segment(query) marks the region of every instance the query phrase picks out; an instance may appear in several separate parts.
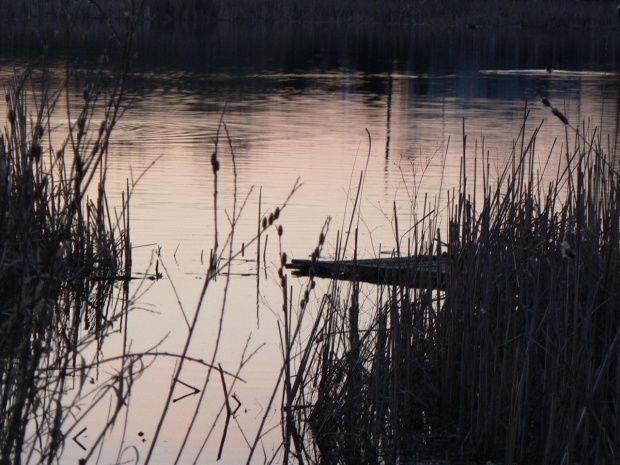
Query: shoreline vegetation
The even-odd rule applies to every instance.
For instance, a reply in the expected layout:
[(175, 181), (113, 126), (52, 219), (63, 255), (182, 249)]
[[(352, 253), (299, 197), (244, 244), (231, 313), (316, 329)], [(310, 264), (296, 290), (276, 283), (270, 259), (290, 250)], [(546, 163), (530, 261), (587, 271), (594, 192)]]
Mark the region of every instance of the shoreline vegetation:
[[(140, 359), (128, 356), (123, 349), (114, 375), (100, 375), (103, 342), (126, 324), (129, 308), (128, 283), (131, 278), (131, 247), (129, 231), (129, 198), (132, 186), (122, 196), (122, 204), (110, 208), (106, 192), (109, 145), (113, 131), (124, 110), (124, 91), (130, 46), (111, 64), (104, 60), (86, 76), (67, 64), (65, 79), (55, 79), (43, 60), (18, 69), (4, 84), (6, 113), (0, 137), (0, 464), (54, 463), (60, 460), (67, 438), (79, 433), (76, 429), (96, 406), (106, 402), (105, 392), (116, 391), (118, 403), (102, 426), (97, 441), (101, 442), (128, 401), (132, 385), (144, 368)], [(127, 37), (131, 36), (133, 28), (128, 24)], [(75, 87), (82, 80), (83, 88)], [(66, 106), (66, 113), (57, 108)]]
[[(555, 0), (397, 0), (386, 2), (371, 0), (308, 1), (304, 0), (244, 0), (232, 2), (225, 0), (147, 0), (144, 5), (144, 20), (148, 22), (173, 23), (189, 21), (210, 22), (277, 23), (284, 22), (358, 24), (398, 24), (416, 26), (488, 28), (501, 27), (524, 29), (564, 28), (575, 29), (587, 28), (618, 29), (618, 20), (615, 1), (609, 0), (590, 1), (582, 0), (567, 1)], [(47, 1), (37, 0), (20, 1), (0, 0), (0, 20), (63, 19), (69, 10), (75, 19), (122, 19), (127, 17), (125, 2), (85, 2), (58, 0)]]
[[(616, 157), (609, 140), (594, 127), (572, 125), (546, 98), (543, 103), (566, 127), (566, 138), (554, 147), (561, 155), (559, 165), (550, 166), (551, 154), (537, 155), (535, 148), (540, 127), (527, 121), (526, 105), (523, 124), (513, 146), (512, 157), (496, 180), (483, 144), (469, 142), (463, 125), (463, 151), (459, 185), (450, 190), (445, 200), (418, 199), (423, 209), (408, 220), (394, 216), (395, 256), (446, 257), (445, 290), (433, 290), (433, 274), (428, 272), (428, 288), (414, 288), (406, 278), (410, 270), (401, 270), (402, 280), (395, 285), (371, 286), (358, 282), (332, 281), (325, 293), (308, 298), (316, 284), (311, 267), (296, 315), (313, 314), (310, 331), (286, 345), (300, 347), (293, 361), (289, 359), (282, 406), (287, 456), (292, 463), (415, 463), (432, 460), (513, 463), (615, 463), (620, 453), (620, 262), (620, 176)], [(351, 227), (336, 238), (336, 257), (357, 255), (353, 238), (358, 233)], [(409, 234), (399, 235), (403, 223), (415, 225)], [(477, 162), (472, 170), (465, 170), (472, 156)], [(361, 183), (352, 198), (361, 197)], [(349, 224), (359, 223), (353, 213)]]

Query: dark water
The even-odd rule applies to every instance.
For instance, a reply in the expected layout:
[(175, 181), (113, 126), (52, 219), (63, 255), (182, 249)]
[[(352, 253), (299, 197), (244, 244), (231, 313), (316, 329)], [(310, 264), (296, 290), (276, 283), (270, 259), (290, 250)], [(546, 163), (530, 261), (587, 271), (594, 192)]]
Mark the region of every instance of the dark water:
[[(225, 367), (237, 365), (245, 339), (252, 333), (251, 349), (267, 344), (244, 372), (247, 382), (235, 390), (245, 406), (237, 428), (229, 434), (225, 462), (242, 462), (248, 451), (240, 429), (253, 438), (277, 377), (280, 353), (277, 324), (281, 302), (275, 273), (280, 247), (290, 256), (306, 257), (314, 248), (325, 218), (333, 217), (326, 252), (331, 253), (337, 231), (347, 225), (361, 170), (365, 172), (364, 188), (360, 197), (359, 254), (371, 257), (396, 246), (392, 225), (394, 208), (404, 229), (419, 219), (424, 197), (439, 202), (457, 185), (463, 148), (462, 131), (465, 125), (470, 162), (483, 143), (496, 172), (510, 158), (512, 146), (528, 109), (527, 134), (542, 123), (537, 150), (546, 159), (555, 141), (560, 148), (567, 138), (564, 125), (539, 103), (545, 96), (567, 116), (572, 126), (598, 126), (615, 151), (620, 84), (618, 39), (615, 34), (593, 30), (541, 33), (476, 29), (408, 29), (398, 26), (344, 28), (328, 25), (276, 25), (268, 27), (241, 27), (228, 24), (167, 28), (145, 25), (138, 36), (128, 89), (131, 103), (116, 133), (110, 160), (110, 194), (112, 198), (156, 159), (162, 156), (138, 183), (132, 199), (132, 236), (135, 268), (146, 268), (156, 247), (160, 246), (168, 277), (138, 299), (129, 327), (134, 351), (146, 350), (167, 335), (159, 350), (180, 351), (187, 332), (181, 310), (193, 314), (213, 241), (213, 179), (210, 159), (221, 120), (227, 125), (236, 162), (238, 198), (247, 200), (237, 231), (237, 244), (248, 241), (255, 234), (261, 189), (261, 213), (275, 210), (298, 180), (303, 184), (281, 216), (285, 232), (280, 245), (274, 233), (268, 241), (265, 273), (258, 301), (260, 326), (257, 330), (257, 297), (255, 276), (254, 248), (247, 259), (235, 261), (233, 286), (228, 303), (220, 359)], [(18, 24), (1, 28), (0, 76), (4, 79), (30, 61), (48, 65), (56, 76), (63, 75), (67, 60), (78, 68), (72, 82), (79, 90), (104, 52), (114, 66), (120, 51), (105, 24), (82, 25), (66, 37), (58, 25), (42, 25), (39, 32)], [(172, 373), (172, 362), (164, 359), (146, 373), (130, 411), (129, 430), (152, 434)], [(196, 401), (173, 407), (156, 463), (172, 462)], [(223, 289), (215, 288), (190, 354), (205, 360), (211, 355)], [(224, 208), (230, 215), (234, 193), (232, 154), (220, 129), (219, 222), (225, 225)], [(215, 414), (205, 407), (199, 431), (192, 435), (180, 463), (191, 463)], [(278, 410), (270, 414), (270, 427), (276, 427), (265, 441), (268, 451), (279, 438)], [(211, 439), (201, 459), (206, 463), (214, 459), (220, 439)], [(205, 371), (189, 368), (184, 382), (200, 384)], [(81, 451), (72, 443), (65, 448), (69, 459), (80, 457)], [(149, 443), (130, 436), (143, 457)], [(551, 165), (561, 163), (561, 151), (552, 152)], [(222, 388), (213, 383), (211, 395), (219, 400)], [(180, 292), (180, 305), (170, 283)], [(58, 122), (64, 121), (61, 101)], [(97, 418), (91, 418), (91, 429), (96, 429)]]

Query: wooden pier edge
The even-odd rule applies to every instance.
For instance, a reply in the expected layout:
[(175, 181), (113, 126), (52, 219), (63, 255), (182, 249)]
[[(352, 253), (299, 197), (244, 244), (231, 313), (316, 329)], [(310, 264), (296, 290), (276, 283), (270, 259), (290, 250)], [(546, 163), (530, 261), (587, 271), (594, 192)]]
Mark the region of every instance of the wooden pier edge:
[(416, 256), (336, 261), (326, 260), (294, 259), (284, 266), (292, 271), (292, 275), (300, 277), (309, 276), (323, 278), (363, 282), (381, 285), (397, 285), (434, 290), (445, 290), (446, 280), (446, 272), (449, 261), (449, 256), (421, 255)]

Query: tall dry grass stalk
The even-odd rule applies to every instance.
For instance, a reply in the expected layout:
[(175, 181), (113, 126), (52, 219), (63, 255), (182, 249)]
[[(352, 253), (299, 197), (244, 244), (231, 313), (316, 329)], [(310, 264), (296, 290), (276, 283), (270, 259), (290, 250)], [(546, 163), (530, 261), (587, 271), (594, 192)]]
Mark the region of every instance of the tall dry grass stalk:
[[(620, 240), (620, 180), (613, 155), (604, 149), (604, 140), (595, 128), (570, 128), (566, 140), (571, 150), (553, 170), (535, 152), (539, 126), (527, 137), (525, 120), (511, 160), (494, 183), (487, 153), (468, 154), (465, 134), (460, 184), (447, 199), (447, 230), (441, 232), (439, 215), (428, 216), (411, 231), (412, 254), (447, 254), (446, 291), (412, 288), (405, 277), (399, 285), (371, 288), (358, 283), (332, 282), (328, 292), (313, 304), (317, 316), (311, 338), (300, 344), (293, 384), (300, 385), (284, 418), (304, 441), (286, 452), (298, 462), (345, 463), (391, 463), (426, 458), (462, 457), (513, 463), (614, 463), (620, 455)], [(476, 157), (474, 173), (467, 173), (467, 157)], [(538, 166), (558, 173), (551, 183)]]

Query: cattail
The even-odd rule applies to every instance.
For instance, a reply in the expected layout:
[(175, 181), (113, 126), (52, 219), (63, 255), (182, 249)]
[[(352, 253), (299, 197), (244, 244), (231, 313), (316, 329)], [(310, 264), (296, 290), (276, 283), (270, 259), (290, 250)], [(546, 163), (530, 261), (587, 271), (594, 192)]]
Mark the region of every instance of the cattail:
[(279, 237), (280, 235), (280, 238), (283, 234), (283, 229), (282, 225), (279, 225), (277, 229)]
[(272, 212), (269, 216), (269, 220), (268, 221), (270, 226), (272, 225), (274, 220), (274, 216)]
[(8, 114), (9, 124), (10, 122), (11, 126), (14, 126), (16, 120), (16, 116), (14, 110), (10, 109)]
[(325, 236), (324, 233), (321, 232), (319, 239), (319, 244), (322, 245), (323, 245), (325, 240)]
[(544, 96), (541, 100), (543, 105), (546, 107), (551, 107), (550, 101), (545, 97)]
[(262, 228), (265, 229), (267, 228), (267, 219), (265, 216), (262, 221)]
[(274, 212), (274, 218), (276, 221), (279, 217), (280, 213), (280, 208), (278, 207), (277, 206)]
[(214, 174), (218, 171), (220, 167), (219, 160), (217, 160), (217, 153), (218, 152), (214, 151), (211, 158), (212, 168)]
[(80, 155), (76, 153), (75, 158), (75, 163), (77, 176), (77, 180), (81, 180), (83, 177), (83, 169), (84, 169), (82, 160)]
[(286, 252), (283, 252), (281, 256), (281, 265), (284, 266), (286, 265), (287, 261), (287, 256)]
[(42, 153), (42, 149), (40, 145), (36, 143), (33, 143), (30, 148), (28, 152), (28, 156), (36, 161), (39, 161), (41, 157)]
[(562, 114), (556, 107), (552, 108), (552, 113), (558, 118), (559, 118), (566, 126), (569, 122), (565, 115)]

